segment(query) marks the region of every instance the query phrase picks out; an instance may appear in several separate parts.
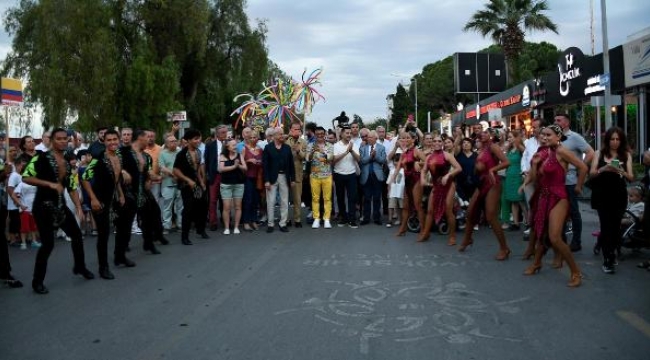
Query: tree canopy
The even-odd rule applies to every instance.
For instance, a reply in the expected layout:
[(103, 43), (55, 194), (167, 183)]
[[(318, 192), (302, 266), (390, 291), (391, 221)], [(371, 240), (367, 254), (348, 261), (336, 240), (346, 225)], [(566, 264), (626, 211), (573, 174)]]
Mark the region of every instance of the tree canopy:
[(99, 125), (121, 125), (125, 123), (135, 127), (151, 127), (158, 130), (167, 129), (166, 116), (167, 111), (186, 110), (193, 126), (205, 130), (219, 123), (230, 123), (229, 113), (237, 106), (231, 101), (238, 93), (259, 91), (260, 84), (266, 79), (284, 75), (267, 57), (265, 22), (259, 22), (252, 28), (245, 12), (246, 0), (68, 0), (21, 0), (19, 5), (8, 10), (4, 22), (5, 28), (13, 37), (12, 49), (2, 67), (3, 74), (29, 80), (25, 92), (28, 101), (40, 103), (44, 109), (44, 127), (64, 125), (72, 116), (78, 129), (88, 131)]

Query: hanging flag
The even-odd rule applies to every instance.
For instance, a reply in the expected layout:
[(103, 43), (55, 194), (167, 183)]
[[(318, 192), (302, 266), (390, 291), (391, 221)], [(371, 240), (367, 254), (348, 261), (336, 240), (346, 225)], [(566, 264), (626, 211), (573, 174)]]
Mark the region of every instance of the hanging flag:
[(22, 83), (19, 79), (3, 78), (1, 80), (1, 104), (4, 105), (17, 106), (22, 105), (23, 101), (23, 92)]

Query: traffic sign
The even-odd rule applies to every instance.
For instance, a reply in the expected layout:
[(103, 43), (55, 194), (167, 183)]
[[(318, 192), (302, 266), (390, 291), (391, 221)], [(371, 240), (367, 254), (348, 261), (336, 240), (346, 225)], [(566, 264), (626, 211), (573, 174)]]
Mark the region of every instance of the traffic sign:
[(609, 84), (610, 82), (610, 73), (606, 73), (599, 76), (599, 85), (601, 86), (605, 86)]
[(177, 111), (175, 112), (168, 112), (167, 115), (167, 121), (171, 122), (176, 121), (187, 121), (187, 116), (186, 111)]

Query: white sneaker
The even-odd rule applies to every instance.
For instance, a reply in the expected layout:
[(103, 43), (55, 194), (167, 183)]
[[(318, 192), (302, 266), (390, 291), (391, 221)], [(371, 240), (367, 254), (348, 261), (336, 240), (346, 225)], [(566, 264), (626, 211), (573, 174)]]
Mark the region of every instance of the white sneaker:
[(229, 229), (225, 229), (223, 232), (224, 235), (230, 235), (230, 231)]
[(239, 228), (235, 227), (237, 228), (234, 228), (233, 234), (240, 234), (240, 232)]
[(531, 231), (530, 227), (528, 228), (525, 230), (524, 230), (523, 234), (527, 236), (530, 235), (530, 231)]
[(26, 243), (22, 242), (24, 243), (21, 243), (20, 248), (22, 250), (27, 250), (27, 246)]
[(32, 241), (31, 246), (33, 248), (37, 249), (41, 247), (43, 245), (38, 241), (34, 241), (36, 240)]
[(70, 242), (73, 240), (68, 236), (66, 236), (65, 239), (65, 241)]
[(473, 231), (478, 231), (479, 229), (479, 225), (475, 225), (473, 229), (475, 230)]
[(332, 227), (332, 226), (329, 220), (324, 220), (324, 228), (329, 229), (333, 228)]
[(316, 229), (320, 228), (320, 219), (314, 219), (314, 223), (313, 221), (312, 228), (314, 229)]

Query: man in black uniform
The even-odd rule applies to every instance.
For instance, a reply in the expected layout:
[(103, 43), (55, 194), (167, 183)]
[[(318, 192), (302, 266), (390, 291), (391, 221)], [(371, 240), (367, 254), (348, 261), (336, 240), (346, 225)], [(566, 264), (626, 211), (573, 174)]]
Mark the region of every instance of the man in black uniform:
[[(117, 213), (116, 226), (117, 230), (116, 237), (115, 258), (114, 262), (116, 266), (123, 264), (128, 267), (136, 266), (133, 262), (126, 258), (125, 253), (130, 241), (132, 223), (137, 213), (139, 226), (143, 233), (143, 249), (154, 254), (161, 254), (153, 243), (156, 226), (162, 227), (160, 210), (148, 189), (149, 185), (149, 175), (152, 165), (152, 159), (148, 154), (142, 151), (148, 142), (146, 134), (143, 130), (135, 130), (131, 146), (120, 148), (119, 153), (122, 158), (123, 191), (125, 198), (125, 204)], [(162, 230), (160, 230), (161, 242), (167, 242), (162, 237)]]
[(47, 263), (54, 246), (54, 231), (59, 227), (71, 238), (74, 261), (73, 273), (81, 275), (87, 279), (93, 279), (94, 275), (85, 266), (84, 252), (81, 231), (75, 217), (66, 205), (62, 192), (67, 189), (75, 206), (77, 215), (81, 219), (83, 219), (83, 212), (76, 188), (77, 184), (69, 162), (63, 157), (67, 146), (67, 131), (58, 127), (52, 131), (52, 143), (50, 151), (34, 156), (23, 172), (23, 182), (38, 187), (33, 204), (33, 213), (41, 238), (42, 245), (37, 253), (32, 284), (33, 290), (39, 294), (45, 294), (49, 292), (43, 283), (47, 268)]
[(111, 129), (106, 131), (104, 138), (104, 143), (106, 147), (106, 151), (100, 154), (97, 158), (93, 158), (83, 174), (82, 185), (88, 194), (91, 201), (92, 215), (94, 217), (98, 232), (97, 245), (97, 249), (100, 277), (110, 280), (115, 278), (109, 268), (107, 256), (108, 239), (110, 235), (110, 225), (111, 211), (115, 201), (121, 206), (125, 203), (124, 195), (119, 184), (121, 179), (122, 167), (121, 155), (117, 153), (119, 146), (119, 134), (114, 130)]
[(204, 239), (210, 239), (205, 231), (206, 223), (206, 216), (208, 208), (208, 197), (205, 179), (204, 168), (200, 164), (202, 156), (198, 147), (201, 142), (201, 134), (198, 130), (192, 129), (188, 129), (185, 133), (183, 139), (187, 142), (187, 146), (178, 153), (175, 160), (173, 173), (177, 177), (180, 188), (183, 201), (182, 228), (182, 234), (181, 238), (184, 245), (193, 245), (189, 238), (189, 233), (193, 221), (196, 226), (197, 233)]

